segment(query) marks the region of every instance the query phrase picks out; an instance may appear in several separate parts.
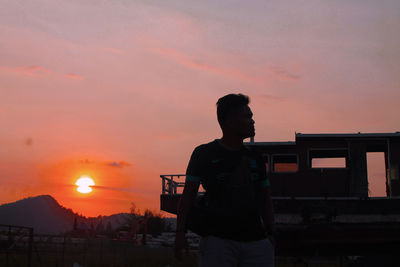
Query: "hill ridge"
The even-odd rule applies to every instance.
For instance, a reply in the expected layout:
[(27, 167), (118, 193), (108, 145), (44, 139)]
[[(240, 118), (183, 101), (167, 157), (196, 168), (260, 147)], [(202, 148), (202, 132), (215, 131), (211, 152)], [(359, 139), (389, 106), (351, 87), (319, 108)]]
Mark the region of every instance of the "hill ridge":
[(101, 221), (105, 226), (109, 221), (114, 229), (126, 221), (126, 213), (119, 213), (108, 216), (86, 217), (75, 212), (73, 210), (60, 205), (56, 199), (50, 195), (39, 195), (37, 196), (31, 196), (11, 203), (7, 203), (0, 205), (0, 224), (15, 225), (29, 227), (34, 227), (34, 234), (60, 234), (71, 231), (73, 227), (74, 220), (76, 217), (79, 222), (83, 222), (89, 225), (91, 223), (96, 225)]

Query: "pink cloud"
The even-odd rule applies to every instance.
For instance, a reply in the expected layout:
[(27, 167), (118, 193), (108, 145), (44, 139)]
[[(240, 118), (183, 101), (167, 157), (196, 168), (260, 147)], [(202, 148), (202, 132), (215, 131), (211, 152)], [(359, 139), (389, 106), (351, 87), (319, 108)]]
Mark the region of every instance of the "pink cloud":
[(85, 164), (91, 165), (93, 164), (98, 165), (102, 165), (106, 166), (115, 167), (119, 168), (132, 166), (133, 165), (127, 162), (122, 160), (120, 161), (100, 161), (85, 159), (83, 159), (79, 161), (80, 163)]
[(274, 76), (281, 80), (294, 81), (296, 81), (300, 79), (300, 76), (297, 75), (289, 72), (285, 70), (281, 69), (277, 67), (270, 67), (269, 69), (268, 67), (268, 72), (272, 73)]
[(221, 75), (227, 76), (238, 79), (248, 81), (254, 82), (258, 80), (257, 78), (242, 71), (236, 69), (232, 69), (223, 67), (218, 67), (208, 64), (192, 59), (188, 56), (174, 49), (168, 48), (160, 48), (156, 49), (150, 49), (150, 51), (167, 58), (187, 67), (208, 72), (210, 72)]
[(69, 79), (79, 80), (83, 80), (86, 79), (82, 76), (70, 73), (66, 74), (65, 77)]
[(51, 71), (49, 69), (39, 66), (31, 65), (33, 66), (25, 66), (9, 67), (5, 66), (1, 68), (3, 71), (14, 74), (28, 76), (40, 76), (47, 75), (51, 74)]
[(113, 162), (106, 162), (107, 167), (108, 166), (121, 168), (123, 167), (127, 167), (131, 166), (131, 164), (125, 161), (121, 161), (117, 162), (111, 161)]
[(255, 96), (259, 99), (261, 99), (268, 102), (271, 101), (284, 101), (286, 98), (278, 96), (276, 96), (268, 94), (263, 94)]
[(31, 138), (27, 138), (24, 142), (25, 145), (27, 146), (31, 146), (33, 143), (33, 139)]
[(122, 50), (110, 47), (100, 47), (100, 50), (107, 51), (105, 52), (110, 52), (114, 54), (122, 54), (125, 52)]
[[(229, 77), (238, 80), (249, 82), (260, 85), (275, 79), (294, 82), (299, 80), (301, 77), (296, 74), (276, 66), (255, 68), (251, 65), (245, 66), (244, 65), (240, 68), (236, 68), (226, 64), (217, 66), (215, 64), (211, 64), (198, 59), (190, 55), (182, 53), (182, 52), (172, 48), (166, 47), (166, 45), (157, 40), (149, 38), (139, 38), (146, 46), (145, 50), (149, 51), (152, 53), (156, 54), (189, 68), (215, 74)], [(227, 62), (224, 60), (217, 59), (211, 62)], [(271, 74), (269, 77), (265, 75), (265, 71)], [(244, 68), (248, 71), (243, 71)], [(230, 54), (228, 58), (231, 58)]]

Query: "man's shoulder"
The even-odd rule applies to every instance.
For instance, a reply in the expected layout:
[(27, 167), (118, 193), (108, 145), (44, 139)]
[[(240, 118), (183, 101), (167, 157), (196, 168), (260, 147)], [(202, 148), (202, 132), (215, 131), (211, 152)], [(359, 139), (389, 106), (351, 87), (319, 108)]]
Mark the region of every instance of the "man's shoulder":
[(210, 141), (210, 142), (198, 145), (194, 150), (195, 151), (199, 153), (204, 153), (211, 152), (218, 148), (218, 145), (216, 140), (212, 140), (214, 141)]

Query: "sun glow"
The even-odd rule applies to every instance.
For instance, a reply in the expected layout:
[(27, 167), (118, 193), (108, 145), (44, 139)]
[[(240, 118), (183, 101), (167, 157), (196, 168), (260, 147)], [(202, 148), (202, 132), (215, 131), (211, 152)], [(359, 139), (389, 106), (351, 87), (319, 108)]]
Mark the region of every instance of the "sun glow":
[(75, 185), (77, 185), (77, 191), (84, 194), (92, 192), (93, 189), (89, 186), (94, 186), (95, 184), (93, 180), (93, 179), (88, 176), (82, 176), (76, 181)]

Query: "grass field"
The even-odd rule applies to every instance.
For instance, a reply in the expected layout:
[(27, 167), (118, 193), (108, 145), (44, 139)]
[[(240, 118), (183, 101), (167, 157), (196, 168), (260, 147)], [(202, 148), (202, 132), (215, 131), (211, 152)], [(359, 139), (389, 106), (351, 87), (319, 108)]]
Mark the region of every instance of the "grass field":
[[(125, 242), (97, 243), (88, 243), (82, 246), (34, 246), (31, 257), (31, 266), (55, 266), (60, 267), (67, 266), (76, 267), (80, 266), (91, 267), (89, 266), (104, 267), (111, 266), (116, 267), (120, 266), (151, 267), (174, 267), (197, 266), (197, 251), (192, 251), (185, 255), (182, 261), (178, 261), (173, 257), (172, 248), (167, 247), (152, 248), (134, 245)], [(275, 267), (364, 267), (377, 266), (381, 267), (385, 266), (396, 267), (400, 266), (397, 257), (391, 256), (382, 256), (376, 257), (372, 256), (357, 259), (343, 258), (341, 264), (338, 257), (304, 257), (300, 258), (288, 257), (277, 257)], [(0, 250), (0, 266), (5, 267), (28, 266), (28, 249), (23, 249), (6, 252)]]
[[(132, 247), (123, 249), (116, 247), (113, 249), (102, 251), (89, 249), (82, 251), (66, 251), (63, 255), (61, 251), (43, 251), (37, 252), (33, 251), (32, 255), (31, 266), (73, 266), (75, 262), (78, 266), (122, 266), (141, 266), (145, 267), (172, 266), (180, 267), (189, 266), (196, 266), (197, 258), (196, 253), (192, 253), (185, 255), (182, 261), (178, 261), (174, 259), (171, 248), (158, 248)], [(8, 265), (7, 262), (7, 254), (0, 254), (0, 266), (8, 266), (12, 267), (17, 266), (27, 266), (28, 256), (26, 252), (15, 252), (8, 254)]]
[[(173, 257), (172, 248), (158, 248), (134, 247), (126, 248), (122, 249), (116, 246), (115, 248), (102, 251), (90, 249), (82, 251), (65, 251), (64, 255), (59, 251), (49, 251), (33, 252), (32, 257), (31, 266), (74, 266), (74, 263), (80, 264), (78, 266), (95, 266), (97, 267), (115, 266), (155, 267), (176, 267), (197, 266), (197, 251), (190, 252), (184, 256), (182, 261), (178, 261)], [(301, 260), (296, 258), (277, 258), (277, 262), (276, 267), (304, 267), (308, 266), (331, 267), (339, 267), (340, 265), (337, 259), (333, 258), (329, 259), (305, 259)], [(28, 257), (26, 252), (22, 253), (15, 252), (8, 255), (8, 265), (6, 263), (6, 254), (0, 254), (0, 266), (8, 266), (12, 267), (17, 266), (27, 266), (27, 261)]]

